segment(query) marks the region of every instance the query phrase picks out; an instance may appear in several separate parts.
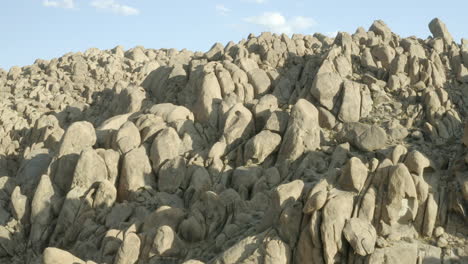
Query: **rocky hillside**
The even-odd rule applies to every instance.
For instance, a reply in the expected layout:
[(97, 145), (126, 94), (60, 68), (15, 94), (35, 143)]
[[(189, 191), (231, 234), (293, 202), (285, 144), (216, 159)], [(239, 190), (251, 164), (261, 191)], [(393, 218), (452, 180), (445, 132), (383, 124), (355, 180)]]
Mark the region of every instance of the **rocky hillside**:
[(154, 50), (137, 47), (126, 51), (119, 47), (109, 50), (90, 49), (83, 53), (71, 53), (50, 61), (38, 60), (32, 65), (0, 72), (0, 263), (89, 264), (149, 264), (162, 263), (209, 264), (248, 263), (281, 264), (298, 263), (397, 264), (468, 263), (468, 126), (465, 121), (468, 115), (468, 40), (456, 43), (441, 20), (435, 19), (428, 24), (433, 36), (426, 39), (398, 37), (383, 21), (375, 21), (368, 30), (360, 28), (352, 35), (341, 31), (334, 39), (321, 34), (292, 36), (263, 33), (259, 36), (252, 35), (238, 43), (216, 44), (206, 53), (169, 49)]

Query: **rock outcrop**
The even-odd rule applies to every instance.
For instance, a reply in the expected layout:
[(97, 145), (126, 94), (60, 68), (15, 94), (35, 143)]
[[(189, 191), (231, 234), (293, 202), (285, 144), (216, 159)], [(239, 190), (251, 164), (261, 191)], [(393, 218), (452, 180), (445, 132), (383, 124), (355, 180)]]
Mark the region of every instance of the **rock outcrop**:
[(137, 47), (126, 51), (120, 46), (110, 50), (91, 49), (50, 60), (38, 60), (32, 65), (0, 71), (0, 263), (115, 263), (121, 264), (182, 263), (189, 264), (212, 263), (468, 263), (468, 99), (468, 41), (456, 42), (442, 21), (434, 18), (429, 25), (432, 36), (425, 39), (398, 37), (382, 20), (375, 21), (367, 31), (360, 27), (353, 35), (342, 31), (333, 39), (320, 34), (287, 36), (268, 33), (250, 37), (238, 43), (216, 44), (206, 53), (171, 49), (154, 50)]

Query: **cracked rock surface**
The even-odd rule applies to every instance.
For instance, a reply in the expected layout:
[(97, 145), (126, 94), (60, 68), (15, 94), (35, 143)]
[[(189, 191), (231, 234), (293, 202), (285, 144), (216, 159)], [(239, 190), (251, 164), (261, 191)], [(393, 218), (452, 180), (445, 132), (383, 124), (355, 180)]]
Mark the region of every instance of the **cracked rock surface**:
[(428, 25), (432, 35), (426, 39), (400, 38), (382, 21), (375, 21), (368, 30), (359, 27), (353, 35), (341, 31), (334, 39), (321, 34), (288, 36), (265, 33), (225, 45), (217, 43), (206, 53), (169, 49), (152, 50), (141, 47), (125, 50), (119, 46), (111, 50), (91, 49), (50, 60), (37, 60), (33, 65), (0, 70), (0, 263), (54, 264), (58, 263), (141, 264), (170, 263), (201, 264), (255, 263), (372, 264), (468, 263), (468, 40), (455, 41), (442, 21), (434, 18)]

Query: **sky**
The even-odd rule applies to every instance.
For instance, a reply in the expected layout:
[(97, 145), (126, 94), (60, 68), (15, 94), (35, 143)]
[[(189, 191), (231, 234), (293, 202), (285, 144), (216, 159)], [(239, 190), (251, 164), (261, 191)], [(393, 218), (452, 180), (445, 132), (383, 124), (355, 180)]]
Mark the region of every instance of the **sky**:
[(166, 48), (187, 49), (195, 51), (208, 51), (215, 42), (226, 44), (230, 41), (238, 42), (252, 33), (257, 35), (264, 31), (290, 34), (294, 33), (311, 34), (317, 32), (332, 35), (339, 31), (353, 33), (360, 25), (367, 30), (374, 20), (381, 19), (395, 32), (403, 37), (414, 36), (426, 39), (430, 34), (427, 24), (436, 16), (443, 20), (458, 43), (462, 37), (468, 38), (468, 0), (447, 0), (441, 1), (427, 0), (301, 0), (132, 0), (0, 0), (0, 68), (7, 70), (13, 66), (23, 66), (33, 64), (36, 59), (53, 59), (69, 52), (84, 51), (89, 48), (110, 49), (120, 44), (127, 49), (140, 45), (149, 48)]

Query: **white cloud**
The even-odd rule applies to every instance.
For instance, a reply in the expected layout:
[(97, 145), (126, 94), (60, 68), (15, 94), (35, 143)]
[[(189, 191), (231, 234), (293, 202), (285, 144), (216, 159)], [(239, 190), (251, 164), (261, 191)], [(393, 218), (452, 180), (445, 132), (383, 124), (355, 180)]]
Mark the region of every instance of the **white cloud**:
[(244, 21), (264, 27), (267, 30), (276, 33), (281, 33), (290, 34), (306, 30), (316, 25), (316, 22), (311, 18), (299, 16), (293, 17), (290, 19), (286, 19), (281, 13), (277, 12), (266, 12), (258, 16), (249, 17), (244, 19)]
[(226, 16), (231, 10), (223, 5), (219, 4), (215, 6), (215, 8), (217, 12), (219, 15)]
[(117, 3), (115, 0), (94, 0), (91, 2), (91, 6), (95, 7), (96, 9), (109, 10), (116, 14), (127, 16), (133, 15), (137, 15), (141, 12), (138, 9), (125, 5)]
[(71, 9), (75, 7), (74, 2), (74, 0), (59, 0), (55, 1), (49, 0), (44, 0), (43, 3), (44, 6), (49, 7), (57, 7), (62, 8)]

